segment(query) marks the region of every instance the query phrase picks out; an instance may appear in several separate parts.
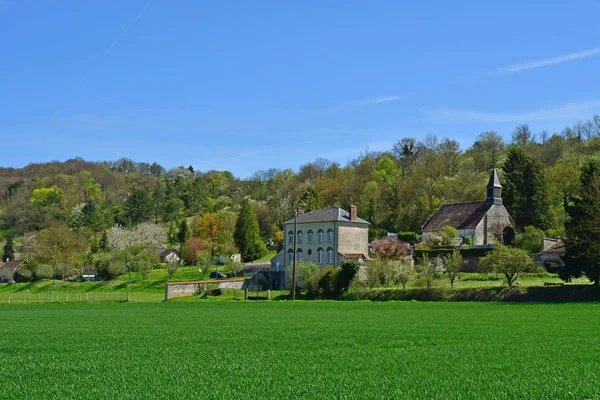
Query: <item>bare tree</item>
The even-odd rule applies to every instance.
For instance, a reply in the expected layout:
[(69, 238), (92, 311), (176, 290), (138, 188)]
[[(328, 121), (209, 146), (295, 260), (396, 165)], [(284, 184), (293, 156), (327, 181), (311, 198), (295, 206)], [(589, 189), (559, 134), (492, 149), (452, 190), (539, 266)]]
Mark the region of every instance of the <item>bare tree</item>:
[(527, 124), (522, 124), (515, 127), (512, 134), (512, 143), (521, 146), (527, 146), (534, 143), (536, 139), (534, 134), (531, 130)]

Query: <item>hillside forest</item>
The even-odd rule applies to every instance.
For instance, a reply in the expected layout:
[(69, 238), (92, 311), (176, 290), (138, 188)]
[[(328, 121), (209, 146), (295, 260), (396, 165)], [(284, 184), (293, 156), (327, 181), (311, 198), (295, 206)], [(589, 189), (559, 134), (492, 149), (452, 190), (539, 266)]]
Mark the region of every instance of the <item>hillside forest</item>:
[(556, 132), (533, 132), (528, 125), (517, 125), (507, 140), (495, 131), (481, 132), (469, 148), (462, 149), (457, 141), (432, 135), (420, 140), (408, 137), (399, 139), (388, 151), (377, 152), (366, 149), (345, 165), (322, 158), (303, 164), (298, 171), (274, 169), (256, 171), (248, 178), (241, 180), (228, 171), (199, 171), (183, 166), (168, 169), (156, 163), (138, 162), (125, 158), (115, 161), (91, 162), (76, 158), (61, 162), (30, 164), (22, 168), (0, 168), (0, 240), (14, 242), (15, 256), (51, 265), (81, 263), (97, 254), (143, 245), (171, 245), (187, 251), (186, 261), (193, 264), (201, 251), (210, 255), (237, 253), (234, 231), (240, 210), (247, 201), (256, 216), (260, 237), (275, 250), (282, 239), (281, 223), (292, 217), (294, 208), (346, 207), (356, 203), (359, 217), (371, 222), (370, 234), (373, 238), (391, 232), (420, 232), (421, 226), (444, 203), (483, 200), (491, 168), (497, 168), (502, 182), (504, 203), (522, 232), (528, 229), (551, 237), (566, 236), (573, 207), (582, 196), (581, 171), (600, 160), (600, 116), (596, 115), (588, 121), (581, 121)]

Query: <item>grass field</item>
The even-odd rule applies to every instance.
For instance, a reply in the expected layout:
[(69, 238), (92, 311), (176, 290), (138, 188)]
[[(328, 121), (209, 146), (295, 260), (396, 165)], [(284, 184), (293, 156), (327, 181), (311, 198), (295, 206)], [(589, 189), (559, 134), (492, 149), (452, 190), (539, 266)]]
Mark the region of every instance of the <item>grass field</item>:
[(2, 399), (59, 398), (246, 398), (253, 399), (276, 398), (353, 398), (358, 399), (503, 398), (600, 398), (600, 382), (597, 376), (600, 365), (600, 342), (596, 339), (600, 326), (600, 303), (575, 304), (421, 303), (317, 302), (242, 302), (7, 305), (0, 307), (0, 386)]

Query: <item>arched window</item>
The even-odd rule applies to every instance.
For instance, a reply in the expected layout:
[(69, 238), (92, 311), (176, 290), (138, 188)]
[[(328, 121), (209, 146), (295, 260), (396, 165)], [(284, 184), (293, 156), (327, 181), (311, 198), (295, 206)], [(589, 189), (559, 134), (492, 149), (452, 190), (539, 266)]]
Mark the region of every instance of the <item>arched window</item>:
[(312, 249), (308, 249), (307, 254), (308, 252), (308, 256), (311, 256), (312, 254)]
[(323, 230), (318, 230), (318, 242), (321, 243), (323, 242)]
[(310, 230), (307, 232), (308, 236), (308, 242), (309, 244), (313, 242), (313, 232), (314, 231)]
[(298, 244), (302, 244), (303, 236), (302, 230), (301, 232), (300, 229), (297, 233), (297, 242)]
[(293, 231), (289, 231), (288, 234), (288, 244), (292, 245), (293, 244), (294, 236)]
[(328, 241), (329, 243), (333, 242), (333, 230), (331, 229), (329, 229), (327, 233), (328, 233)]
[(332, 265), (333, 263), (333, 250), (332, 248), (328, 248), (327, 251), (327, 264)]
[(289, 249), (287, 253), (287, 263), (290, 264), (292, 263), (293, 259), (293, 250), (291, 249)]
[(318, 264), (321, 265), (323, 264), (323, 248), (318, 248), (317, 252), (318, 256)]
[(298, 261), (302, 261), (303, 257), (303, 253), (302, 249), (297, 249), (297, 259)]

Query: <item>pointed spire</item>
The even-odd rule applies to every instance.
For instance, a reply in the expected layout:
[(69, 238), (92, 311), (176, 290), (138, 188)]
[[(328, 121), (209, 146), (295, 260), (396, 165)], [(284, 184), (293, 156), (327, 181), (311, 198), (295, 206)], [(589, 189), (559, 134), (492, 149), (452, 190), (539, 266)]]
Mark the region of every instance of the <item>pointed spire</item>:
[(502, 190), (502, 186), (499, 179), (496, 168), (494, 168), (491, 174), (490, 179), (487, 186), (487, 193), (486, 204), (491, 205), (502, 205), (503, 203), (501, 195)]
[(498, 171), (494, 168), (491, 174), (490, 179), (488, 183), (487, 188), (502, 188), (497, 172)]

